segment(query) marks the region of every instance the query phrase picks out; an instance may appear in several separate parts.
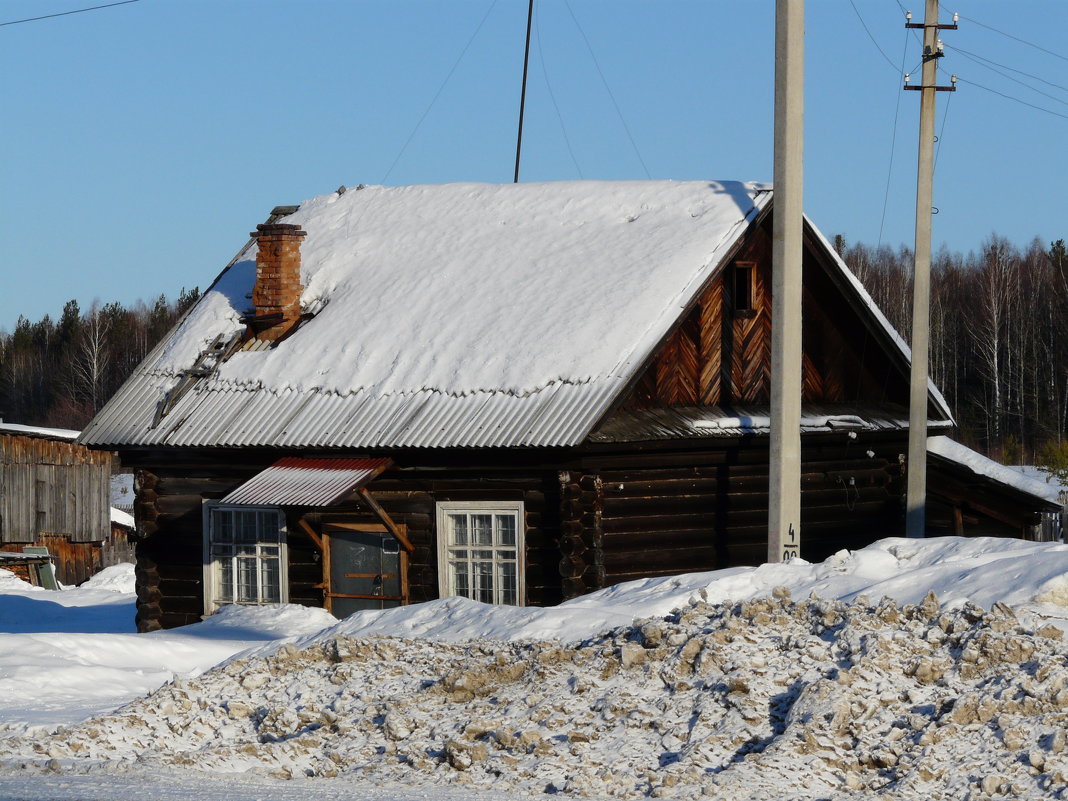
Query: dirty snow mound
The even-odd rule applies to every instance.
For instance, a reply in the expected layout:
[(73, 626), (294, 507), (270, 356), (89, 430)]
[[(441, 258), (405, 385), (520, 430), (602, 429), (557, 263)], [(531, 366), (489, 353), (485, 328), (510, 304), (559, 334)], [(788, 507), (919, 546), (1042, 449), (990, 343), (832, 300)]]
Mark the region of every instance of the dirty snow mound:
[(649, 618), (577, 644), (476, 640), (463, 643), (342, 635), (302, 648), (287, 644), (271, 655), (237, 659), (194, 680), (179, 680), (114, 713), (59, 732), (52, 737), (0, 740), (0, 761), (53, 770), (111, 770), (117, 760), (136, 770), (171, 765), (220, 772), (254, 771), (280, 776), (350, 776), (378, 783), (442, 784), (625, 797), (820, 798), (837, 797), (950, 798), (1004, 796), (1025, 799), (1068, 798), (1068, 651), (1059, 628), (1027, 629), (1003, 603), (986, 612), (970, 602), (945, 611), (932, 593), (920, 603), (901, 607), (891, 601), (791, 600), (783, 587), (770, 598), (716, 605), (699, 599), (663, 618)]

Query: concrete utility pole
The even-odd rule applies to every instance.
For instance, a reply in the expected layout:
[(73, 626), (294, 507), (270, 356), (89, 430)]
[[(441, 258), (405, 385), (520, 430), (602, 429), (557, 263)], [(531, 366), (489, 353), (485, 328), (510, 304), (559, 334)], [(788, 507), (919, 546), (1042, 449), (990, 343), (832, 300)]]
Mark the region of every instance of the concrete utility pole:
[(804, 0), (776, 0), (774, 179), (771, 380), (771, 423), (770, 448), (768, 562), (780, 562), (800, 554), (801, 377), (803, 220), (803, 132)]
[(924, 28), (924, 37), (921, 87), (909, 86), (907, 75), (905, 89), (921, 91), (921, 99), (915, 233), (915, 258), (911, 348), (912, 353), (910, 395), (909, 441), (907, 470), (906, 519), (906, 536), (916, 538), (925, 537), (926, 457), (930, 322), (930, 275), (933, 199), (933, 172), (935, 112), (936, 91), (953, 91), (953, 87), (937, 87), (937, 59), (943, 55), (938, 38), (939, 29), (956, 29), (957, 25), (938, 25), (939, 0), (926, 0), (924, 24), (905, 23), (907, 28)]

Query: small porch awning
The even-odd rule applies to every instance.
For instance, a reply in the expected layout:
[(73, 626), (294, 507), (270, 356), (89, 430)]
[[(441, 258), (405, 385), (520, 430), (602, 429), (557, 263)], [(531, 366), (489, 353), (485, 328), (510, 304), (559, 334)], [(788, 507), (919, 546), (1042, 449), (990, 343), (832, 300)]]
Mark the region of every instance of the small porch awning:
[(314, 458), (288, 457), (279, 460), (224, 497), (220, 503), (238, 505), (307, 506), (316, 507), (329, 506), (340, 502), (392, 465), (392, 458)]

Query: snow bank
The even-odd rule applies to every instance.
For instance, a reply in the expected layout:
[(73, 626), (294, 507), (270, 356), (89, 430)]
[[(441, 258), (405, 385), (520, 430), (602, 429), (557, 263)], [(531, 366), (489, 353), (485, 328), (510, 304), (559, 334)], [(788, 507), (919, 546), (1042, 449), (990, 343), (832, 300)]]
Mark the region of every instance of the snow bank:
[[(857, 552), (843, 551), (820, 564), (790, 563), (627, 583), (550, 609), (491, 607), (456, 598), (337, 620), (301, 606), (229, 608), (198, 625), (152, 634), (0, 634), (0, 711), (6, 716), (21, 696), (26, 717), (41, 697), (56, 707), (37, 712), (36, 723), (57, 723), (63, 703), (80, 711), (106, 709), (106, 688), (122, 684), (126, 700), (176, 676), (172, 682), (116, 711), (50, 732), (16, 724), (0, 740), (0, 774), (198, 771), (411, 786), (484, 789), (503, 794), (551, 791), (583, 796), (769, 798), (1068, 798), (1068, 652), (1062, 632), (1068, 616), (1068, 546), (1015, 540), (941, 538), (926, 540), (886, 539)], [(124, 594), (96, 588), (62, 593), (22, 592), (22, 599), (102, 594), (125, 599)]]
[(107, 712), (155, 689), (178, 676), (195, 676), (235, 654), (268, 641), (313, 633), (337, 621), (325, 611), (290, 605), (274, 607), (232, 608), (192, 627), (146, 635), (136, 634), (133, 565), (127, 564), (106, 568), (79, 587), (52, 592), (31, 585), (0, 569), (0, 732), (38, 731)]
[(547, 639), (575, 642), (632, 622), (635, 618), (668, 614), (700, 593), (713, 602), (740, 601), (769, 595), (775, 587), (785, 587), (797, 598), (811, 595), (848, 601), (862, 594), (875, 598), (890, 597), (900, 603), (917, 603), (932, 589), (947, 607), (957, 607), (969, 600), (987, 609), (999, 601), (1068, 629), (1068, 546), (1001, 538), (942, 538), (923, 539), (887, 538), (858, 551), (842, 551), (815, 565), (798, 558), (789, 562), (627, 582), (548, 608), (494, 607), (454, 596), (415, 606), (357, 613), (298, 644), (307, 645), (339, 635), (354, 637), (377, 635), (426, 638), (455, 642), (478, 638), (506, 640)]
[(97, 589), (107, 590), (120, 593), (131, 594), (135, 593), (135, 566), (131, 563), (122, 563), (102, 569), (80, 585), (80, 590)]
[(902, 798), (963, 797), (969, 793), (1031, 799), (1063, 797), (1068, 773), (1068, 655), (1059, 628), (1029, 629), (1003, 604), (988, 613), (969, 603), (944, 611), (933, 594), (913, 606), (871, 601), (791, 600), (783, 587), (768, 599), (716, 605), (699, 598), (665, 618), (649, 618), (577, 644), (477, 641), (460, 644), (419, 639), (335, 636), (303, 649), (288, 645), (270, 656), (238, 659), (193, 681), (177, 681), (119, 711), (47, 737), (0, 740), (1, 758), (59, 770), (121, 762), (145, 771), (177, 765), (218, 772), (261, 772), (276, 776), (346, 776), (377, 784), (394, 782), (610, 796), (765, 798), (789, 788), (789, 797), (814, 799), (867, 790)]

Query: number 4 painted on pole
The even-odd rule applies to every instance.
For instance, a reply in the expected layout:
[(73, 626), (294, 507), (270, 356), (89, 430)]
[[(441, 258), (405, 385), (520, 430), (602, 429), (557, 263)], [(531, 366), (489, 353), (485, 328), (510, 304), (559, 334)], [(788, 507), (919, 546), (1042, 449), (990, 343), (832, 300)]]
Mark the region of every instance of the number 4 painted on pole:
[(786, 540), (783, 544), (782, 556), (781, 557), (782, 561), (787, 561), (790, 559), (798, 557), (800, 545), (798, 535), (791, 523)]

